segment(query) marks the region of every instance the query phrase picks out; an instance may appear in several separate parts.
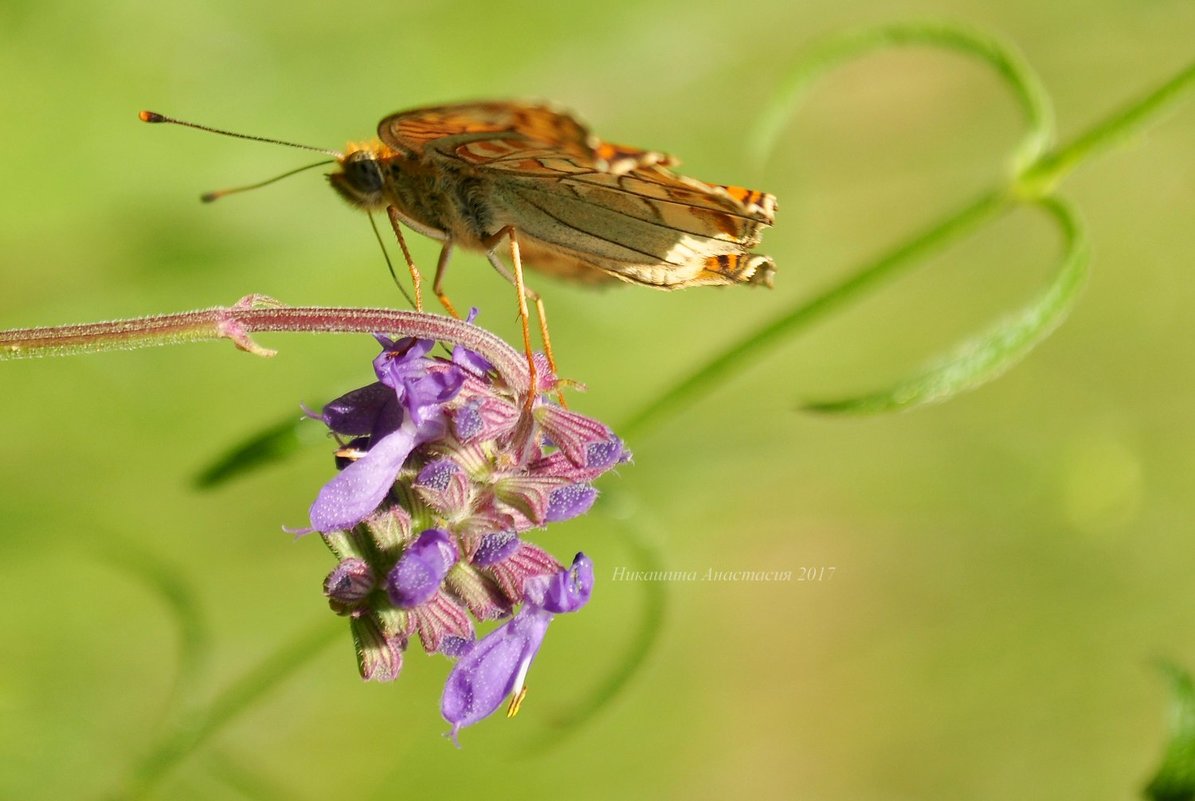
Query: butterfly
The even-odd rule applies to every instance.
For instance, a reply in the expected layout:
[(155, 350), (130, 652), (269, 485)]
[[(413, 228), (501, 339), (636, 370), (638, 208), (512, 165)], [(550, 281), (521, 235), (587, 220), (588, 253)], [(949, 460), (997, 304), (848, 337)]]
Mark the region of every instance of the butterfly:
[[(449, 313), (457, 314), (442, 285), (453, 249), (482, 250), (496, 270), (516, 285), (524, 343), (534, 374), (526, 300), (536, 302), (547, 359), (554, 366), (541, 297), (524, 284), (523, 265), (560, 277), (589, 284), (625, 282), (666, 290), (709, 285), (771, 285), (775, 268), (771, 258), (751, 252), (774, 219), (776, 199), (770, 194), (741, 187), (706, 183), (672, 172), (678, 161), (666, 154), (603, 142), (572, 116), (546, 104), (490, 101), (419, 108), (389, 115), (379, 122), (376, 140), (349, 144), (344, 152), (324, 151), (334, 156), (339, 169), (328, 176), (332, 186), (347, 202), (366, 211), (386, 210), (415, 282), (417, 308), (422, 308), (421, 280), (402, 235), (403, 226), (442, 242), (432, 289)], [(145, 122), (171, 122), (227, 133), (148, 112), (140, 113)], [(509, 249), (510, 270), (499, 255), (504, 241)]]

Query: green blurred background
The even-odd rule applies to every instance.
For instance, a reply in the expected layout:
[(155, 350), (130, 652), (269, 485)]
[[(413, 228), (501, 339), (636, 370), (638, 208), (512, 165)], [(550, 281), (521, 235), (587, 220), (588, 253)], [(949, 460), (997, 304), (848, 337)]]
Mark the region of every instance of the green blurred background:
[[(1002, 380), (941, 407), (873, 419), (829, 419), (797, 413), (799, 401), (879, 388), (1029, 297), (1052, 274), (1058, 239), (1040, 215), (1017, 211), (784, 347), (631, 443), (636, 463), (603, 480), (603, 510), (536, 537), (562, 559), (584, 547), (604, 578), (584, 614), (558, 619), (534, 668), (523, 714), (466, 730), (460, 752), (443, 740), (437, 700), (448, 665), (413, 648), (397, 685), (364, 685), (357, 677), (347, 631), (233, 718), (162, 780), (153, 797), (174, 799), (455, 797), (925, 799), (1131, 799), (1162, 753), (1167, 688), (1150, 661), (1163, 655), (1195, 667), (1193, 328), (1195, 244), (1195, 108), (1187, 106), (1139, 138), (1085, 166), (1063, 189), (1091, 226), (1094, 276), (1069, 323)], [(572, 406), (618, 425), (709, 354), (1000, 179), (1021, 122), (1003, 87), (979, 65), (955, 55), (914, 48), (872, 56), (834, 72), (807, 97), (766, 167), (755, 164), (743, 142), (790, 64), (822, 36), (861, 25), (934, 15), (1003, 34), (1021, 49), (1052, 91), (1064, 140), (1186, 65), (1195, 41), (1195, 5), (1186, 0), (844, 2), (381, 3), (351, 6), (118, 0), (103, 4), (0, 2), (0, 124), (5, 190), (0, 197), (0, 326), (46, 325), (218, 305), (258, 291), (294, 304), (399, 305), (364, 217), (342, 205), (315, 173), (205, 208), (199, 191), (266, 178), (305, 162), (302, 153), (137, 122), (141, 107), (252, 133), (332, 147), (370, 136), (379, 117), (402, 108), (471, 98), (547, 97), (579, 112), (605, 139), (678, 153), (691, 176), (775, 192), (782, 208), (761, 249), (778, 261), (777, 289), (656, 293), (631, 287), (596, 293), (542, 280), (562, 372), (589, 384)], [(294, 637), (333, 626), (319, 587), (333, 560), (314, 537), (293, 541), (278, 526), (299, 523), (331, 463), (318, 434), (298, 458), (212, 492), (194, 491), (190, 477), (229, 444), (370, 378), (368, 337), (262, 336), (282, 353), (267, 362), (218, 344), (0, 365), (0, 520), (0, 798), (97, 798), (115, 794), (186, 709), (201, 708)], [(579, 727), (555, 726), (624, 663), (657, 587), (609, 580), (617, 567), (637, 568), (644, 543), (668, 570), (793, 570), (793, 582), (670, 583), (653, 650), (628, 685)], [(516, 334), (511, 292), (477, 255), (460, 255), (449, 278), (453, 296), (510, 339)], [(801, 567), (835, 567), (830, 581), (797, 582)], [(432, 266), (437, 246), (414, 236), (416, 261)], [(180, 643), (189, 643), (201, 661), (180, 678)]]

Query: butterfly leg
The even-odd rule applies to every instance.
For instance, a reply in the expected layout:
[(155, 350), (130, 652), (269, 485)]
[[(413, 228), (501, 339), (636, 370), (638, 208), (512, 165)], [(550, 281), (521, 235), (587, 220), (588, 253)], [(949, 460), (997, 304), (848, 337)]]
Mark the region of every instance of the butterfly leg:
[(387, 213), (412, 278), (416, 311), (422, 311), (422, 277), (412, 258), (402, 233), (397, 207), (387, 205)]
[[(531, 375), (531, 388), (537, 387), (537, 372), (534, 362), (530, 336), (529, 317), (526, 300), (530, 299), (535, 303), (544, 347), (544, 353), (554, 376), (556, 372), (556, 364), (552, 350), (543, 301), (540, 295), (526, 286), (524, 282), (520, 252), (516, 231), (513, 226), (506, 226), (486, 239), (483, 244), (487, 249), (487, 258), (496, 270), (515, 285), (518, 297), (519, 311), (525, 348)], [(505, 236), (509, 240), (513, 274), (504, 267), (497, 253), (497, 246)], [(558, 390), (557, 395), (563, 406), (563, 400)], [(531, 397), (535, 395), (534, 388)]]
[[(504, 275), (515, 284), (518, 301), (518, 308), (529, 371), (529, 385), (527, 401), (529, 407), (538, 393), (538, 377), (532, 349), (527, 304), (527, 291), (523, 279), (520, 251), (515, 227), (507, 225), (483, 241), (488, 259), (498, 272)], [(497, 247), (503, 238), (507, 238), (509, 242), (511, 260), (513, 267), (513, 278), (502, 264), (497, 252)]]
[(442, 288), (443, 281), (452, 250), (453, 244), (451, 239), (446, 239), (443, 245), (438, 260), (433, 285), (433, 290), (442, 305), (454, 318), (461, 319), (461, 315), (457, 311)]

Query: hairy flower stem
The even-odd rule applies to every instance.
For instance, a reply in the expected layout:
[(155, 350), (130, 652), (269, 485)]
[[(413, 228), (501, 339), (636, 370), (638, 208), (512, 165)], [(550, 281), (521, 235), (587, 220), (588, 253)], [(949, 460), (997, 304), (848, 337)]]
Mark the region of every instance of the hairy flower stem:
[(432, 339), (463, 346), (484, 356), (510, 386), (527, 386), (529, 378), (526, 358), (493, 334), (470, 323), (445, 316), (401, 310), (328, 307), (286, 307), (267, 297), (251, 295), (231, 306), (105, 322), (0, 331), (0, 360), (7, 360), (124, 350), (230, 338), (238, 348), (262, 356), (274, 356), (274, 351), (259, 346), (249, 335), (260, 332), (307, 332), (376, 333)]

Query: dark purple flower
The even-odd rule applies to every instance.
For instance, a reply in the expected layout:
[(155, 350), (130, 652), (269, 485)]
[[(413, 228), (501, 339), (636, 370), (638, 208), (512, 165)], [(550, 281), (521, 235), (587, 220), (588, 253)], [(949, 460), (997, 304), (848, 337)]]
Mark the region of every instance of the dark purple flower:
[(525, 606), (514, 618), (465, 650), (459, 658), (447, 680), (441, 703), (442, 716), (452, 725), (450, 735), (459, 748), (458, 734), (461, 728), (478, 722), (497, 710), (505, 698), (513, 694), (517, 699), (522, 691), (527, 672), (541, 645), (554, 614), (575, 611), (583, 607), (590, 597), (594, 580), (592, 562), (582, 554), (577, 554), (572, 567), (553, 576), (537, 579), (536, 602), (529, 591)]
[(375, 439), (379, 439), (397, 429), (402, 422), (403, 416), (402, 407), (394, 390), (379, 381), (345, 394), (324, 406), (320, 417), (333, 432), (351, 437), (369, 436)]

